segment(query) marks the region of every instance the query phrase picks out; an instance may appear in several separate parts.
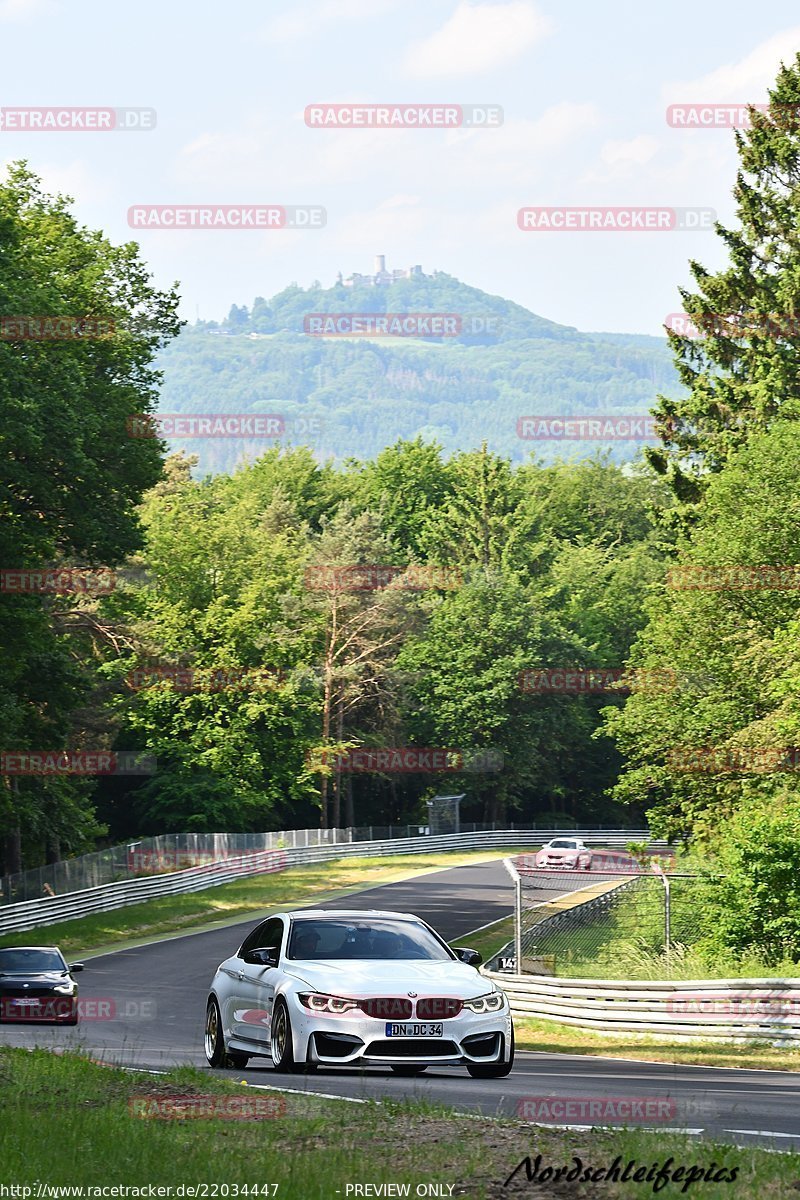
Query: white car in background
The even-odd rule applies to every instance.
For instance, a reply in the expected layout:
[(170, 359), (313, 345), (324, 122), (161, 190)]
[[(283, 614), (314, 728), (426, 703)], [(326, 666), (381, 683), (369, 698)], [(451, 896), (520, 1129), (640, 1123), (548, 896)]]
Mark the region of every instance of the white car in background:
[(401, 1075), (419, 1075), (429, 1066), (463, 1065), (476, 1079), (508, 1076), (514, 1061), (514, 1032), (506, 994), (475, 969), (482, 959), (476, 951), (463, 948), (453, 951), (423, 920), (406, 913), (323, 909), (274, 914), (251, 932), (235, 954), (220, 964), (212, 982), (206, 1008), (205, 1050), (210, 1066), (243, 1068), (251, 1057), (268, 1057), (278, 1072), (315, 1070), (318, 1066), (384, 1066)]
[(552, 840), (543, 847), (535, 856), (535, 867), (540, 868), (548, 868), (584, 870), (592, 869), (592, 852), (581, 839), (561, 837)]

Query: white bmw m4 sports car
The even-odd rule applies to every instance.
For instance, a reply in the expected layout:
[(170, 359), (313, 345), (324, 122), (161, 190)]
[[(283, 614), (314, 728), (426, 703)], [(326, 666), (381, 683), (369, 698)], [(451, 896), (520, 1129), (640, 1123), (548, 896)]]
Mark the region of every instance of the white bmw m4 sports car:
[(431, 1065), (463, 1065), (475, 1078), (496, 1078), (508, 1075), (514, 1061), (514, 1035), (510, 1009), (504, 993), (476, 970), (481, 955), (465, 948), (454, 951), (422, 919), (400, 912), (320, 910), (292, 911), (271, 916), (251, 932), (235, 954), (221, 963), (212, 981), (206, 1010), (205, 1051), (211, 1067), (243, 1068), (251, 1057), (270, 1057), (275, 1070), (286, 1072), (315, 1070), (319, 1066), (370, 1065), (388, 1067), (400, 1075), (418, 1075)]

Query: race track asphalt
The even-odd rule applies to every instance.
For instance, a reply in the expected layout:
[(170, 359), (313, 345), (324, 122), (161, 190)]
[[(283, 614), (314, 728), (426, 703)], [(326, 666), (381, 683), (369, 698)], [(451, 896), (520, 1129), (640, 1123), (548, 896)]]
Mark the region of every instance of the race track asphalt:
[[(414, 1095), (487, 1115), (500, 1114), (568, 1126), (626, 1123), (687, 1130), (742, 1145), (767, 1144), (782, 1150), (800, 1150), (800, 1073), (694, 1067), (611, 1058), (520, 1052), (513, 1071), (505, 1080), (473, 1081), (462, 1068), (431, 1068), (417, 1079), (403, 1079), (381, 1069), (321, 1069), (312, 1076), (276, 1076), (267, 1060), (253, 1059), (244, 1071), (232, 1074), (253, 1086), (290, 1088), (359, 1100)], [(203, 1018), (208, 986), (218, 962), (232, 954), (257, 921), (252, 918), (234, 926), (188, 935), (86, 959), (87, 968), (79, 977), (86, 1014), (77, 1029), (0, 1025), (0, 1044), (23, 1046), (82, 1046), (96, 1057), (128, 1066), (157, 1070), (182, 1063), (206, 1067), (202, 1046)], [(430, 873), (366, 890), (325, 904), (327, 908), (379, 909), (417, 913), (450, 941), (511, 913), (512, 887), (501, 861), (497, 860)], [(615, 1112), (587, 1105), (616, 1098), (623, 1119), (612, 1119)], [(548, 899), (565, 890), (555, 879), (537, 898)], [(651, 1100), (648, 1118), (644, 1098)]]

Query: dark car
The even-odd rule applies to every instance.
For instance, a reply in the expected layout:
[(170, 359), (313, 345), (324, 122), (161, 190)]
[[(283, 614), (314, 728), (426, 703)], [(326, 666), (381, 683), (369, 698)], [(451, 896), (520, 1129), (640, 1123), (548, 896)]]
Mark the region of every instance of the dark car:
[(83, 970), (83, 963), (67, 964), (59, 949), (53, 946), (21, 947), (0, 948), (0, 1022), (28, 1022), (76, 1025), (79, 1019), (78, 1000), (78, 985), (71, 973)]

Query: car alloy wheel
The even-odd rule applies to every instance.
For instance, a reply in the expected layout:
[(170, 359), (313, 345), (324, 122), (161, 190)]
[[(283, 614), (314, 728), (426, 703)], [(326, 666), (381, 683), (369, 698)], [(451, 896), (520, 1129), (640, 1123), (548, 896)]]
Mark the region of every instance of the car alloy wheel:
[(232, 1069), (243, 1069), (249, 1061), (249, 1056), (241, 1053), (226, 1051), (225, 1046), (219, 1007), (215, 997), (210, 997), (207, 1006), (204, 1042), (206, 1056), (209, 1063), (215, 1069), (227, 1068)]
[(293, 1048), (291, 1027), (288, 1009), (285, 1000), (279, 997), (274, 1006), (270, 1031), (270, 1045), (272, 1061), (276, 1070), (284, 1072), (293, 1072), (296, 1068), (293, 1056)]

